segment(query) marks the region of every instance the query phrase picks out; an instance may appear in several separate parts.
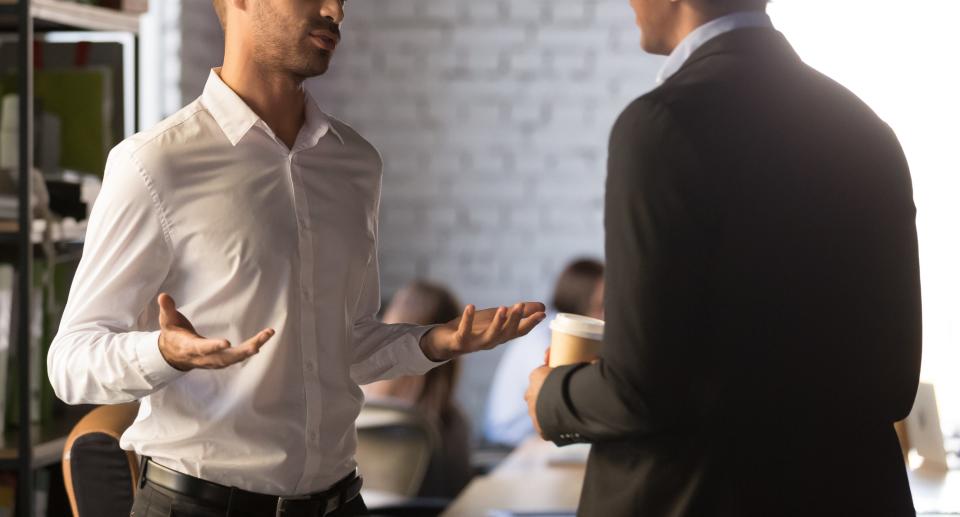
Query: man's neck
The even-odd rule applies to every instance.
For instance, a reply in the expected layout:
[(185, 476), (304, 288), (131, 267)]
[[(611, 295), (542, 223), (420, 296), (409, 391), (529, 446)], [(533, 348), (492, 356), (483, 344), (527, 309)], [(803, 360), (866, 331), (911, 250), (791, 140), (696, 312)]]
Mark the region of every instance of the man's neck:
[(219, 76), (271, 129), (288, 148), (292, 149), (305, 119), (305, 99), (301, 80), (286, 74), (281, 74), (258, 65), (251, 60), (239, 58), (235, 55), (228, 52)]
[(765, 7), (748, 9), (740, 7), (736, 8), (722, 7), (723, 2), (716, 2), (721, 7), (711, 8), (695, 7), (688, 4), (681, 4), (681, 12), (670, 42), (670, 52), (674, 49), (692, 32), (701, 26), (706, 24), (721, 17), (737, 13), (754, 12), (767, 12)]

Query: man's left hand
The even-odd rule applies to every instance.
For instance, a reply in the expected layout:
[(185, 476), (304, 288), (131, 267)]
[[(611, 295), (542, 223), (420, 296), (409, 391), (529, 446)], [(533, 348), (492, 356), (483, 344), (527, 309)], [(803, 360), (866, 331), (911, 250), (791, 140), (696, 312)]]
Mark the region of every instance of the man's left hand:
[(491, 349), (501, 344), (526, 334), (545, 318), (545, 306), (538, 302), (517, 303), (509, 310), (505, 307), (476, 311), (474, 305), (468, 305), (462, 316), (444, 325), (433, 328), (421, 340), (421, 347), (426, 357), (435, 362), (445, 361), (472, 352)]

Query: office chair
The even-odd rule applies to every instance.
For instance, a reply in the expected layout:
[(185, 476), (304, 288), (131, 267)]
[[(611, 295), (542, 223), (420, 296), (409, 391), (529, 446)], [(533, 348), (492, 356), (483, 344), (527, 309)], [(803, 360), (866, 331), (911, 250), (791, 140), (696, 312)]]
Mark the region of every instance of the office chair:
[(439, 445), (438, 433), (431, 424), (413, 408), (381, 402), (367, 402), (357, 420), (358, 443), (356, 456), (364, 481), (363, 487), (411, 498), (416, 496), (424, 479), (430, 460)]
[(121, 405), (100, 406), (85, 416), (75, 425), (65, 444), (62, 460), (64, 482), (74, 517), (129, 517), (139, 476), (137, 455), (119, 448), (120, 435), (134, 422), (140, 404), (136, 402)]

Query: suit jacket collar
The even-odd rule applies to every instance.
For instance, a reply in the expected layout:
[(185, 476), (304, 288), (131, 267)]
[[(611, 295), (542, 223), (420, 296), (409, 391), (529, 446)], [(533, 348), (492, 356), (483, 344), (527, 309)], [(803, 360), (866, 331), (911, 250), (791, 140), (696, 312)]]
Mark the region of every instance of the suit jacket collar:
[(664, 63), (657, 77), (657, 84), (661, 83), (667, 78), (677, 72), (695, 51), (714, 38), (731, 31), (747, 28), (774, 28), (768, 13), (761, 10), (750, 10), (737, 12), (722, 16), (703, 24), (688, 34), (670, 54)]
[(728, 32), (715, 37), (698, 48), (675, 74), (665, 80), (666, 84), (687, 70), (696, 66), (701, 62), (711, 57), (726, 54), (733, 54), (775, 57), (779, 59), (800, 59), (784, 35), (778, 30), (771, 28), (744, 28)]

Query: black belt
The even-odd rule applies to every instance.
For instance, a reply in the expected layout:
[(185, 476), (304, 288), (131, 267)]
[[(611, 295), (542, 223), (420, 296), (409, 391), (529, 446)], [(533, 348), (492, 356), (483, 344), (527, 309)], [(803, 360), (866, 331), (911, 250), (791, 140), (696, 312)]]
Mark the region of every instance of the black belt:
[(225, 486), (181, 473), (146, 459), (141, 476), (146, 480), (159, 486), (210, 505), (221, 507), (226, 510), (233, 508), (243, 508), (247, 510), (255, 508), (269, 509), (277, 517), (307, 516), (312, 517), (323, 517), (337, 510), (359, 495), (363, 480), (355, 471), (339, 481), (325, 491), (302, 496), (278, 496), (246, 491), (241, 489)]

